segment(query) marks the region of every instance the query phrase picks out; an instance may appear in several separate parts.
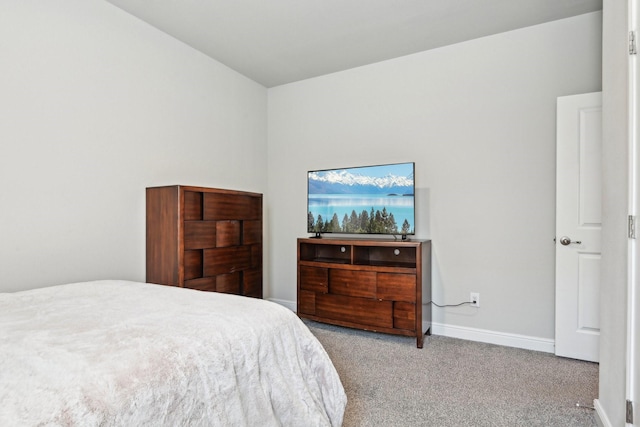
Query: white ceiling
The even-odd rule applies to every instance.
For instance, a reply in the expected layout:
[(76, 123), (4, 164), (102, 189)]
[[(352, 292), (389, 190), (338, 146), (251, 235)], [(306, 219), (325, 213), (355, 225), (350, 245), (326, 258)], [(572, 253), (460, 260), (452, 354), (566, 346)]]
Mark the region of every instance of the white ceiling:
[(381, 61), (468, 40), (595, 11), (602, 10), (602, 0), (106, 0), (246, 76), (267, 87), (271, 87)]

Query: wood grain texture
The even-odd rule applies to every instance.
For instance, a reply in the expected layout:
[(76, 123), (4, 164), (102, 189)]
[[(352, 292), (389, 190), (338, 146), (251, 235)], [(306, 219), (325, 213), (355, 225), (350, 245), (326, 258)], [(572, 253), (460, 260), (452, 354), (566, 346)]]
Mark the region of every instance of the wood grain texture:
[(415, 304), (404, 302), (394, 302), (393, 309), (393, 326), (394, 328), (410, 330), (415, 331), (416, 326), (415, 322), (416, 318), (416, 308)]
[(299, 271), (300, 277), (300, 289), (314, 292), (327, 293), (329, 280), (328, 272), (328, 268), (319, 268), (315, 267), (301, 266)]
[(242, 222), (243, 229), (242, 234), (242, 243), (246, 245), (258, 244), (262, 243), (262, 220), (246, 220)]
[(297, 245), (298, 267), (297, 277), (298, 287), (297, 308), (299, 316), (337, 325), (416, 337), (416, 347), (423, 348), (423, 321), (427, 326), (426, 331), (430, 334), (431, 318), (431, 308), (429, 303), (423, 314), (423, 296), (431, 300), (430, 241), (414, 240), (400, 242), (380, 239), (308, 239), (300, 238)]
[(257, 220), (261, 219), (262, 209), (261, 200), (257, 198), (249, 196), (244, 196), (236, 194), (217, 194), (206, 192), (204, 195), (204, 220), (231, 220), (235, 219), (244, 220)]
[(216, 276), (216, 291), (225, 293), (240, 294), (241, 292), (241, 272), (235, 272), (228, 274), (221, 274)]
[(376, 297), (382, 299), (396, 301), (403, 301), (412, 303), (416, 303), (416, 285), (417, 281), (416, 275), (410, 274), (384, 273), (378, 273), (377, 278), (377, 288)]
[(340, 269), (329, 269), (329, 275), (330, 291), (332, 294), (352, 296), (357, 297), (376, 298), (377, 294), (376, 289), (376, 283), (377, 273), (373, 271), (363, 271)]
[(316, 292), (303, 290), (300, 290), (298, 294), (298, 313), (305, 314), (316, 315)]
[(174, 187), (160, 187), (146, 189), (146, 202), (147, 206), (146, 215), (146, 280), (151, 283), (164, 284), (178, 286), (183, 279), (183, 268), (182, 260), (179, 254), (183, 250), (180, 246), (181, 240), (176, 237), (180, 234), (179, 221), (179, 211), (171, 207), (179, 205), (180, 191)]
[(219, 248), (224, 247), (239, 246), (241, 243), (241, 222), (236, 220), (223, 220), (221, 221), (215, 221), (216, 227), (216, 240), (215, 247)]
[(204, 249), (203, 265), (204, 276), (211, 276), (232, 273), (247, 269), (251, 267), (251, 254), (250, 247), (242, 246), (235, 246), (231, 247)]
[(203, 278), (199, 278), (191, 280), (185, 280), (184, 287), (186, 288), (204, 291), (216, 291), (216, 277), (205, 277)]
[(212, 221), (184, 221), (184, 242), (185, 250), (211, 248), (216, 246), (216, 237), (217, 223)]
[(203, 250), (189, 250), (184, 252), (184, 279), (185, 281), (203, 277)]
[(147, 282), (211, 291), (234, 293), (259, 298), (263, 298), (262, 194), (256, 193), (192, 186), (168, 186), (146, 188), (147, 217), (146, 238), (147, 250)]
[(184, 191), (184, 214), (183, 218), (184, 221), (201, 220), (203, 219), (203, 197), (201, 192), (195, 191)]
[(383, 301), (367, 298), (360, 298), (329, 294), (316, 294), (316, 314), (321, 317), (345, 321), (349, 321), (369, 328), (382, 327), (393, 328), (392, 307), (392, 302), (388, 301)]
[(262, 268), (252, 268), (243, 271), (242, 290), (242, 295), (254, 297), (259, 298), (263, 297), (262, 291), (263, 289)]

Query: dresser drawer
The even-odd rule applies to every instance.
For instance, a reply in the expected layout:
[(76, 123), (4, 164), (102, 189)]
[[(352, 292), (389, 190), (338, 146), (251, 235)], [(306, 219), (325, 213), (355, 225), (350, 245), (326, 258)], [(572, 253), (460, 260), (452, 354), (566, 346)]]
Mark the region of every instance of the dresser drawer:
[(329, 285), (330, 293), (340, 295), (353, 296), (369, 298), (376, 298), (376, 272), (336, 269), (329, 269)]
[(395, 302), (393, 308), (393, 320), (394, 328), (402, 329), (406, 330), (415, 331), (416, 327), (416, 308), (415, 304), (406, 302)]
[(300, 266), (299, 270), (300, 278), (300, 289), (310, 291), (324, 293), (328, 293), (328, 269), (324, 268), (311, 267), (307, 266)]
[(368, 327), (393, 328), (392, 302), (388, 301), (380, 301), (373, 299), (327, 294), (316, 294), (316, 315), (325, 318), (354, 323)]
[(216, 247), (216, 223), (209, 221), (184, 221), (184, 242), (185, 250), (211, 248)]
[(184, 221), (199, 220), (203, 219), (202, 192), (186, 191), (184, 193)]
[(303, 314), (316, 315), (316, 293), (310, 291), (300, 290), (298, 298), (298, 313)]
[(240, 294), (241, 276), (241, 272), (236, 272), (234, 273), (217, 275), (215, 278), (216, 282), (216, 292), (236, 294)]
[(250, 247), (244, 246), (237, 247), (206, 249), (204, 251), (203, 268), (204, 276), (214, 276), (220, 274), (225, 274), (237, 272), (251, 267), (251, 251)]
[(262, 199), (250, 196), (244, 196), (233, 194), (217, 194), (205, 192), (203, 200), (203, 219), (208, 220), (257, 220), (261, 219), (262, 209)]
[(247, 296), (258, 298), (262, 298), (262, 280), (263, 280), (261, 268), (254, 268), (243, 271), (243, 275), (242, 290), (242, 295)]
[(203, 250), (188, 250), (184, 252), (184, 281), (203, 277)]
[(257, 244), (262, 244), (262, 220), (247, 220), (242, 223), (243, 228), (242, 235), (242, 244), (246, 245)]
[(225, 221), (216, 221), (216, 242), (215, 247), (221, 248), (222, 247), (226, 247), (239, 246), (241, 243), (240, 221), (227, 220)]
[(203, 278), (188, 280), (184, 280), (184, 288), (213, 292), (216, 291), (216, 277), (207, 277)]
[(416, 276), (412, 274), (384, 273), (378, 273), (377, 282), (377, 298), (385, 300), (400, 301), (415, 303), (416, 297)]

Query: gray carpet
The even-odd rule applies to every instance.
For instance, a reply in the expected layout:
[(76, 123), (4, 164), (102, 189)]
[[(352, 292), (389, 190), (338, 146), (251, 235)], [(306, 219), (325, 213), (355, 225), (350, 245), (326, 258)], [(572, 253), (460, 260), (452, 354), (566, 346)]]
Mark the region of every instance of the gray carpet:
[(348, 398), (343, 427), (366, 426), (474, 426), (499, 426), (592, 427), (597, 426), (592, 408), (577, 407), (576, 403), (592, 407), (598, 391), (598, 364), (557, 357), (551, 354), (437, 336), (426, 336), (423, 350), (416, 348), (414, 339), (332, 326), (310, 321), (305, 321), (331, 357), (344, 385)]

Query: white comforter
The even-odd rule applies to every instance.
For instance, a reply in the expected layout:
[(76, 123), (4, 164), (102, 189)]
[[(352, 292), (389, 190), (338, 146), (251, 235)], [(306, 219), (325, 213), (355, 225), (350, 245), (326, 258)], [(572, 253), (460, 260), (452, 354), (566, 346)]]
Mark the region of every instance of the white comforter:
[(0, 294), (0, 426), (285, 426), (340, 426), (347, 399), (341, 382), (326, 352), (304, 324), (289, 310), (271, 302), (244, 297), (124, 281), (98, 281), (57, 286), (30, 291)]

